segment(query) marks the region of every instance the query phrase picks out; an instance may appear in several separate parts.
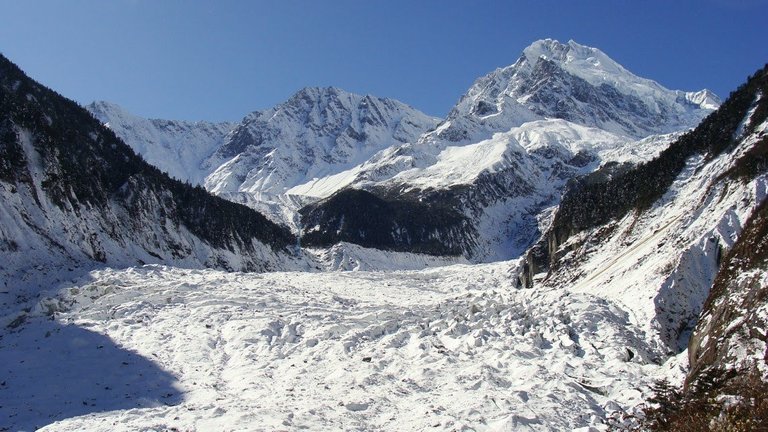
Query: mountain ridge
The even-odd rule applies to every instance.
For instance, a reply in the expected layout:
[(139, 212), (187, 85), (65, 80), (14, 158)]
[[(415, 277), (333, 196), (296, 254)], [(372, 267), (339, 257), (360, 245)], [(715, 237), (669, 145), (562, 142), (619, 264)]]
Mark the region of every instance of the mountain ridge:
[(33, 81), (5, 57), (0, 57), (0, 126), (2, 163), (0, 167), (0, 219), (0, 252), (4, 258), (3, 279), (13, 281), (34, 268), (91, 266), (95, 264), (121, 266), (163, 262), (184, 266), (258, 270), (301, 266), (291, 250), (296, 240), (286, 228), (275, 225), (251, 209), (210, 195), (202, 189), (175, 181), (145, 161), (111, 131), (77, 104)]
[[(551, 39), (536, 41), (526, 48), (514, 64), (496, 70), (476, 80), (448, 115), (446, 122), (457, 121), (462, 123), (458, 127), (469, 132), (458, 132), (453, 124), (441, 133), (446, 139), (456, 142), (481, 139), (489, 135), (484, 129), (497, 130), (518, 126), (526, 122), (550, 117), (561, 118), (586, 126), (597, 127), (610, 132), (639, 139), (652, 134), (662, 134), (680, 130), (694, 125), (719, 104), (719, 98), (706, 89), (696, 92), (671, 91), (650, 79), (640, 78), (628, 71), (598, 49), (584, 46), (571, 41), (567, 45)], [(698, 101), (699, 105), (692, 105), (693, 101)]]
[(235, 126), (235, 122), (180, 121), (176, 120), (148, 119), (134, 115), (116, 104), (104, 101), (97, 101), (84, 106), (88, 111), (118, 135), (148, 162), (177, 179), (197, 185), (203, 182), (205, 175), (201, 165), (222, 143), (225, 137)]
[[(477, 79), (444, 120), (438, 122), (396, 101), (348, 93), (334, 87), (306, 87), (276, 107), (248, 114), (202, 163), (206, 171), (205, 188), (227, 199), (254, 207), (276, 222), (290, 226), (297, 235), (323, 218), (303, 221), (301, 215), (321, 214), (302, 207), (320, 208), (333, 195), (349, 189), (363, 189), (390, 203), (399, 195), (433, 202), (429, 195), (465, 194), (454, 199), (458, 219), (468, 218), (475, 227), (484, 226), (483, 233), (506, 232), (494, 244), (485, 246), (474, 233), (461, 240), (445, 238), (452, 255), (460, 243), (462, 254), (486, 260), (514, 256), (536, 234), (534, 214), (557, 201), (557, 187), (533, 187), (532, 176), (556, 176), (558, 185), (570, 176), (581, 175), (605, 162), (640, 160), (658, 151), (674, 137), (649, 139), (647, 135), (675, 133), (696, 123), (720, 101), (708, 91), (686, 92), (667, 90), (654, 81), (635, 76), (597, 49), (570, 42), (565, 45), (550, 39), (535, 42), (526, 48), (515, 63)], [(528, 199), (522, 211), (505, 196), (520, 200), (523, 189), (541, 196)], [(347, 233), (338, 238), (378, 247), (367, 239)], [(435, 228), (424, 225), (417, 229), (440, 237)], [(501, 253), (500, 246), (511, 241), (520, 245)], [(390, 247), (407, 251), (410, 243), (393, 243)], [(511, 220), (523, 227), (516, 231), (508, 227)], [(319, 228), (329, 235), (339, 228)], [(413, 225), (402, 219), (398, 226)], [(501, 217), (504, 211), (514, 216)], [(439, 248), (427, 247), (439, 254)]]
[[(602, 164), (613, 161), (638, 162), (653, 155), (676, 137), (675, 133), (698, 123), (718, 101), (706, 91), (689, 93), (667, 90), (653, 81), (636, 77), (595, 49), (572, 43), (566, 46), (550, 39), (531, 44), (515, 64), (495, 71), (477, 80), (435, 130), (425, 133), (417, 142), (400, 145), (381, 152), (364, 164), (344, 173), (346, 187), (329, 190), (338, 193), (351, 189), (364, 189), (391, 203), (398, 201), (406, 207), (413, 201), (436, 202), (438, 197), (453, 196), (454, 211), (471, 221), (471, 226), (484, 228), (476, 233), (467, 232), (463, 239), (453, 238), (437, 225), (412, 226), (407, 220), (398, 220), (397, 227), (408, 226), (454, 245), (446, 248), (445, 253), (455, 253), (458, 243), (463, 256), (481, 260), (507, 259), (521, 253), (537, 234), (536, 214), (558, 203), (560, 189), (572, 177), (586, 174)], [(605, 83), (595, 86), (564, 68), (569, 52), (578, 49), (583, 60), (588, 53), (604, 57), (603, 62), (622, 75), (612, 81), (622, 84), (620, 90)], [(322, 206), (333, 206), (329, 192), (302, 215), (316, 215), (301, 223), (314, 228), (321, 219), (330, 225), (320, 228), (327, 243), (333, 243), (332, 234), (336, 233), (345, 240), (371, 246), (370, 237), (364, 238), (358, 233), (345, 231), (338, 224), (342, 219), (336, 210)], [(558, 50), (559, 63), (540, 55), (532, 65), (527, 56), (542, 51), (542, 46)], [(386, 242), (391, 247), (408, 249), (416, 235), (402, 237), (402, 244)], [(622, 93), (631, 84), (641, 86), (640, 90)], [(692, 106), (689, 99), (698, 100), (708, 108)], [(322, 214), (336, 214), (332, 219), (316, 218)], [(640, 96), (652, 97), (654, 104), (644, 102)], [(598, 75), (592, 69), (579, 75)], [(648, 147), (644, 156), (635, 149)], [(491, 245), (480, 238), (493, 238)], [(441, 253), (432, 245), (428, 249)]]

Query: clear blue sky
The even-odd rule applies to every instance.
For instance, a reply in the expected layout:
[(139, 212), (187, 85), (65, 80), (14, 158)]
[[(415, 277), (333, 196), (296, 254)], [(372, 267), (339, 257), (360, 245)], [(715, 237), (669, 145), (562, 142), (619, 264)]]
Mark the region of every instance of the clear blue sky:
[(304, 86), (336, 86), (352, 92), (397, 98), (432, 115), (443, 116), (475, 79), (498, 67), (512, 64), (532, 41), (548, 37), (598, 47), (633, 72), (673, 89), (696, 90), (707, 87), (724, 97), (768, 59), (768, 0), (583, 0), (477, 1), (439, 0), (266, 0), (0, 0), (0, 51), (38, 81), (83, 104), (96, 100), (109, 100), (145, 117), (197, 120), (238, 120), (248, 112), (274, 106)]

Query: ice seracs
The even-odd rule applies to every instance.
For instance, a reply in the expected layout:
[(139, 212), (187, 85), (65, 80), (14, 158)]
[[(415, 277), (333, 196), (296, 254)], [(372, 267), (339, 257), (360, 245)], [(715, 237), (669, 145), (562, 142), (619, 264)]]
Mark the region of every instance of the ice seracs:
[[(92, 273), (43, 301), (54, 310), (58, 326), (66, 323), (108, 337), (120, 350), (83, 340), (82, 350), (96, 352), (94, 364), (145, 375), (148, 386), (106, 377), (102, 386), (82, 379), (75, 395), (96, 405), (72, 410), (62, 398), (40, 408), (34, 395), (37, 390), (61, 394), (55, 384), (62, 381), (54, 369), (40, 370), (40, 380), (27, 375), (18, 380), (15, 373), (28, 369), (17, 362), (3, 362), (1, 367), (15, 374), (9, 388), (0, 392), (0, 402), (19, 384), (33, 389), (4, 404), (12, 409), (11, 425), (21, 428), (35, 424), (51, 431), (175, 429), (184, 430), (425, 430), (450, 431), (460, 429), (553, 431), (584, 427), (602, 428), (605, 417), (612, 411), (642, 402), (643, 390), (658, 376), (680, 372), (650, 363), (647, 344), (619, 306), (598, 296), (558, 291), (515, 290), (511, 284), (516, 262), (472, 266), (460, 265), (429, 270), (388, 272), (248, 274), (151, 266), (125, 270), (103, 270)], [(32, 337), (51, 328), (50, 319), (35, 315), (23, 330), (3, 339), (25, 353), (74, 343), (71, 333), (55, 332), (47, 339)], [(159, 369), (172, 378), (155, 385)], [(28, 407), (38, 407), (44, 419), (29, 414)], [(12, 359), (13, 350), (2, 350), (0, 359)], [(101, 410), (110, 403), (117, 409)]]

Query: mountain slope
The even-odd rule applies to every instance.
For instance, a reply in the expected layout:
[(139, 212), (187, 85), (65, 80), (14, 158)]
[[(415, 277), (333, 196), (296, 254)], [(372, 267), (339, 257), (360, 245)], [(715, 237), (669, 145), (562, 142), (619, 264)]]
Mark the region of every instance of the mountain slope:
[(208, 172), (201, 167), (203, 161), (215, 152), (223, 143), (226, 136), (235, 128), (236, 124), (227, 122), (218, 123), (177, 121), (173, 120), (147, 119), (131, 114), (119, 106), (108, 102), (99, 101), (89, 104), (85, 108), (130, 146), (148, 162), (177, 179), (197, 185), (202, 184)]
[(206, 266), (241, 270), (261, 270), (278, 268), (292, 261), (289, 251), (295, 242), (289, 231), (268, 221), (261, 215), (245, 207), (211, 196), (201, 188), (194, 188), (171, 179), (145, 162), (109, 130), (79, 106), (31, 80), (6, 58), (0, 57), (0, 218), (0, 253), (3, 259), (2, 278), (6, 284), (26, 278), (26, 274), (36, 268), (50, 271), (59, 266), (100, 263), (115, 266), (152, 262), (194, 267)]
[[(694, 384), (711, 370), (737, 370), (741, 368), (757, 368), (764, 377), (768, 364), (765, 329), (768, 322), (768, 242), (768, 200), (763, 199), (762, 203), (755, 208), (743, 227), (743, 231), (734, 245), (722, 259), (720, 269), (714, 280), (713, 286), (703, 306), (702, 312), (688, 346), (691, 369), (687, 381)], [(731, 168), (725, 173), (725, 177), (744, 183), (750, 182), (754, 178), (765, 177), (768, 172), (768, 129), (768, 65), (755, 74), (740, 91), (754, 94), (755, 98), (750, 108), (748, 121), (743, 122), (738, 133), (754, 141), (752, 146), (741, 153)]]
[[(733, 268), (721, 267), (724, 253), (733, 248), (750, 216), (762, 207), (768, 190), (768, 166), (765, 162), (768, 122), (768, 74), (764, 68), (731, 95), (725, 103), (694, 130), (684, 135), (654, 159), (635, 168), (599, 173), (571, 185), (543, 241), (527, 255), (527, 285), (568, 286), (575, 291), (602, 294), (621, 303), (631, 312), (634, 321), (643, 328), (660, 358), (683, 351), (699, 318), (713, 282), (721, 294), (727, 285), (736, 283)], [(704, 332), (699, 328), (692, 339), (691, 352), (693, 366)], [(736, 322), (732, 320), (718, 325), (721, 329)]]
[[(720, 103), (709, 91), (689, 92), (667, 90), (656, 82), (633, 75), (596, 48), (546, 39), (529, 45), (513, 65), (497, 70), (477, 80), (441, 123), (397, 101), (350, 94), (334, 88), (305, 88), (277, 107), (248, 115), (202, 163), (205, 188), (227, 199), (248, 205), (302, 235), (304, 245), (326, 247), (342, 242), (395, 251), (426, 251), (439, 255), (461, 255), (474, 261), (490, 261), (520, 256), (540, 234), (539, 226), (543, 213), (557, 204), (566, 181), (612, 162), (638, 163), (657, 154), (683, 130), (691, 128)], [(358, 229), (354, 221), (367, 216), (365, 205), (387, 203), (389, 220), (378, 219), (378, 229)], [(412, 218), (414, 213), (446, 216)]]
[(737, 370), (744, 367), (756, 367), (763, 372), (766, 368), (766, 340), (765, 330), (768, 325), (768, 234), (768, 206), (764, 200), (746, 223), (741, 237), (723, 260), (722, 269), (715, 278), (713, 286), (703, 306), (702, 313), (688, 347), (691, 370), (688, 377), (689, 383), (694, 383), (712, 369)]

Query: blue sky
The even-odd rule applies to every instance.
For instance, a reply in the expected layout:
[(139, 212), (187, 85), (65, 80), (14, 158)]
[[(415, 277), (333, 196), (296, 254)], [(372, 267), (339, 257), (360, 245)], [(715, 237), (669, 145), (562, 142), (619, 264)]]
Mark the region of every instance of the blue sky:
[(354, 92), (396, 98), (432, 115), (443, 116), (475, 79), (499, 67), (512, 64), (532, 41), (548, 37), (597, 47), (633, 72), (673, 89), (696, 90), (707, 87), (724, 97), (768, 60), (768, 0), (643, 0), (577, 1), (339, 0), (271, 1), (241, 0), (0, 0), (0, 51), (38, 81), (83, 104), (96, 100), (110, 100), (144, 117), (196, 120), (237, 120), (250, 111), (272, 107), (304, 86), (335, 86)]

